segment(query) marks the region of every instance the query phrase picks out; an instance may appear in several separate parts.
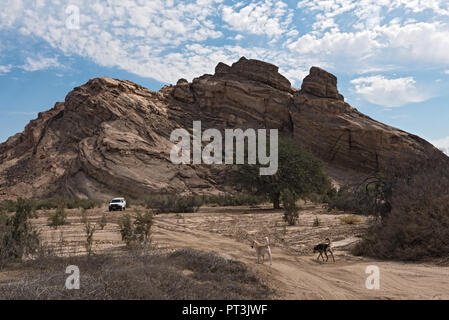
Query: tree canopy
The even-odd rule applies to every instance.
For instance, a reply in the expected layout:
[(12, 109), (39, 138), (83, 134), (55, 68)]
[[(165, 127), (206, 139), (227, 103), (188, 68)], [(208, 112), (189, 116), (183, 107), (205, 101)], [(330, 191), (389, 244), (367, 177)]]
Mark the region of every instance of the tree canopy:
[(241, 188), (259, 195), (267, 196), (273, 203), (274, 208), (280, 208), (280, 198), (281, 192), (285, 189), (293, 191), (301, 198), (313, 193), (321, 194), (326, 193), (330, 186), (330, 180), (323, 170), (323, 162), (318, 159), (309, 152), (303, 149), (296, 144), (289, 138), (280, 138), (278, 148), (278, 170), (276, 174), (272, 175), (259, 175), (260, 164), (249, 165), (249, 164), (238, 165), (234, 172), (233, 179), (236, 185)]

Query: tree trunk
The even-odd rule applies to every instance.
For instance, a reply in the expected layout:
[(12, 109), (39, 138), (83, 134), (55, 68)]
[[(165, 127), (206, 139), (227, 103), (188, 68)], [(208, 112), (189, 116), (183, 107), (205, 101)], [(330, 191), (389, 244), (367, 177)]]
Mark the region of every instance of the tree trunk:
[(280, 205), (280, 193), (276, 193), (272, 195), (273, 208), (275, 209), (279, 209), (281, 208)]

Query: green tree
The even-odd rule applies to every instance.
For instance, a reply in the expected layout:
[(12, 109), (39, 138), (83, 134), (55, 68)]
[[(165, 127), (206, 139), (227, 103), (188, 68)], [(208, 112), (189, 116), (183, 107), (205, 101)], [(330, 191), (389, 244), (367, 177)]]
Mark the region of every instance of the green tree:
[(267, 196), (272, 202), (275, 209), (280, 209), (280, 196), (282, 190), (287, 189), (297, 194), (300, 199), (312, 193), (321, 194), (325, 194), (331, 187), (329, 177), (323, 172), (323, 163), (309, 152), (301, 148), (289, 138), (280, 138), (278, 146), (278, 170), (276, 174), (263, 176), (259, 175), (260, 164), (250, 165), (248, 164), (238, 165), (233, 175), (234, 183), (241, 188), (259, 195)]

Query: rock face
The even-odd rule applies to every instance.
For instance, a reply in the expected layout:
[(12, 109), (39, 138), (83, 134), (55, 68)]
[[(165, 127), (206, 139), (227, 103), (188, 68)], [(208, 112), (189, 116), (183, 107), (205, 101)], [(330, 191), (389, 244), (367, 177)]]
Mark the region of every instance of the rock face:
[(214, 75), (204, 75), (189, 82), (183, 78), (174, 86), (166, 86), (156, 93), (131, 82), (104, 78), (92, 79), (68, 94), (64, 103), (57, 103), (53, 109), (39, 114), (38, 118), (30, 122), (22, 133), (17, 134), (0, 145), (0, 200), (19, 196), (44, 198), (56, 195), (102, 199), (120, 195), (143, 197), (153, 193), (215, 193), (227, 188), (227, 177), (224, 165), (175, 165), (170, 160), (170, 151), (173, 145), (169, 140), (172, 130), (179, 128), (191, 129), (193, 120), (202, 120), (202, 129), (215, 128), (222, 130), (229, 128), (276, 128), (328, 163), (328, 172), (339, 183), (355, 180), (383, 169), (396, 167), (407, 168), (426, 161), (433, 156), (445, 157), (442, 153), (421, 138), (372, 120), (347, 104), (338, 92), (336, 77), (320, 68), (312, 67), (300, 90), (291, 87), (290, 82), (280, 74), (276, 66), (261, 61), (242, 58), (231, 66), (221, 63), (217, 65)]
[(303, 81), (301, 91), (303, 94), (310, 95), (323, 98), (327, 98), (340, 100), (344, 100), (343, 96), (339, 94), (337, 87), (337, 78), (333, 75), (324, 70), (317, 67), (312, 67), (309, 74)]
[(218, 64), (215, 71), (216, 76), (222, 75), (235, 76), (236, 79), (246, 79), (264, 83), (270, 86), (283, 91), (291, 92), (292, 90), (290, 81), (280, 74), (279, 74), (277, 66), (258, 60), (249, 60), (244, 57), (242, 57), (239, 61), (235, 63), (230, 67), (222, 63)]

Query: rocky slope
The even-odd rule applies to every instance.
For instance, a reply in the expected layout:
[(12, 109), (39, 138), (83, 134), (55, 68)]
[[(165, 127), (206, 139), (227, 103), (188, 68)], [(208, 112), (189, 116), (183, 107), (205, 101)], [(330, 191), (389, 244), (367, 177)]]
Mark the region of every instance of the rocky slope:
[(337, 88), (337, 77), (319, 68), (312, 67), (300, 90), (292, 87), (289, 81), (279, 73), (276, 66), (260, 61), (242, 58), (231, 66), (221, 63), (217, 65), (214, 75), (203, 75), (190, 83), (183, 79), (173, 86), (166, 86), (156, 93), (131, 82), (105, 78), (92, 79), (68, 94), (64, 103), (57, 103), (53, 109), (40, 113), (37, 119), (30, 122), (22, 133), (17, 134), (0, 145), (0, 199), (22, 197), (47, 197), (55, 195), (101, 198), (122, 194), (138, 197), (154, 193), (210, 193), (223, 189), (226, 181), (224, 165), (173, 165), (169, 157), (172, 144), (169, 139), (171, 130), (182, 127), (191, 131), (192, 121), (201, 119), (203, 129), (210, 128), (276, 128), (327, 162), (329, 172), (337, 182), (346, 182), (388, 167), (409, 168), (434, 156), (445, 157), (442, 153), (421, 138), (378, 122), (362, 114), (346, 103)]

